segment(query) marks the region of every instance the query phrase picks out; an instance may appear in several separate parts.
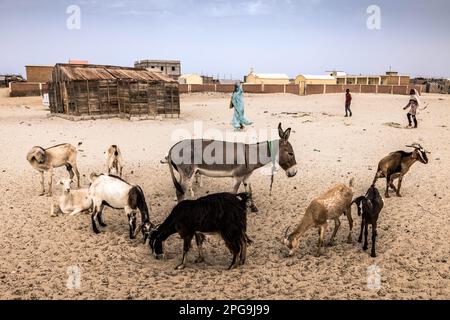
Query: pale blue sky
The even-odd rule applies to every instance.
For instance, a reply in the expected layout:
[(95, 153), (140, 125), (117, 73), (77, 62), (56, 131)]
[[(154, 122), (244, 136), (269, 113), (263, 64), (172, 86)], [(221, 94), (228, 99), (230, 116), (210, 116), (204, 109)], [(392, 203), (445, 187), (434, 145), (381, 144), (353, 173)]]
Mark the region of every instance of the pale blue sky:
[[(39, 0), (0, 0), (0, 73), (17, 72), (24, 74), (24, 64), (53, 64), (71, 59), (85, 59), (93, 63), (132, 66), (135, 60), (145, 58), (182, 60), (183, 73), (194, 72), (240, 78), (253, 66), (257, 72), (276, 73), (286, 73), (292, 77), (299, 73), (312, 74), (321, 74), (330, 69), (337, 69), (356, 74), (381, 74), (391, 66), (402, 74), (450, 77), (450, 17), (450, 1), (446, 0), (212, 0), (149, 0), (143, 1), (103, 0)], [(366, 27), (367, 7), (374, 4), (381, 8), (381, 30), (371, 31)], [(67, 6), (77, 4), (81, 9), (81, 30), (67, 30)]]

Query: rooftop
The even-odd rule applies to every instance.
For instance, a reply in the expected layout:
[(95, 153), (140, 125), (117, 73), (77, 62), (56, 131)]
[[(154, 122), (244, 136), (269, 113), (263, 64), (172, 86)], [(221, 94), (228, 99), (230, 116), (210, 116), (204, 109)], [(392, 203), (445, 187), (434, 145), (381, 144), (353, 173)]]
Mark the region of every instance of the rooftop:
[(70, 80), (105, 80), (128, 79), (148, 81), (154, 81), (175, 82), (172, 78), (160, 73), (151, 72), (145, 69), (141, 69), (135, 68), (114, 66), (100, 65), (88, 65), (82, 64), (78, 65), (74, 64), (56, 64), (55, 69), (59, 68), (64, 76)]

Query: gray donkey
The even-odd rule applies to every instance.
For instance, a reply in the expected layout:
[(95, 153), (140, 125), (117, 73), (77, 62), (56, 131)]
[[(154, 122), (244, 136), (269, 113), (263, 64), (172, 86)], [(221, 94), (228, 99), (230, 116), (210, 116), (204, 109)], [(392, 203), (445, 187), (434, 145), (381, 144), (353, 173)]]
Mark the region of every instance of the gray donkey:
[[(278, 162), (280, 167), (284, 169), (288, 177), (294, 177), (297, 173), (297, 165), (294, 152), (292, 146), (288, 140), (290, 135), (291, 127), (284, 132), (280, 122), (278, 129), (280, 139), (253, 144), (247, 144), (235, 142), (229, 142), (213, 140), (195, 139), (189, 139), (181, 141), (174, 145), (170, 150), (167, 157), (172, 179), (175, 186), (178, 202), (182, 201), (185, 197), (186, 192), (188, 189), (193, 197), (192, 184), (196, 174), (204, 175), (210, 177), (232, 177), (235, 181), (233, 189), (233, 193), (237, 193), (242, 182), (247, 192), (251, 193), (251, 186), (249, 179), (252, 174), (255, 170), (268, 164)], [(174, 169), (178, 171), (181, 179), (177, 180), (174, 173)], [(258, 210), (252, 201), (252, 211), (257, 212)]]

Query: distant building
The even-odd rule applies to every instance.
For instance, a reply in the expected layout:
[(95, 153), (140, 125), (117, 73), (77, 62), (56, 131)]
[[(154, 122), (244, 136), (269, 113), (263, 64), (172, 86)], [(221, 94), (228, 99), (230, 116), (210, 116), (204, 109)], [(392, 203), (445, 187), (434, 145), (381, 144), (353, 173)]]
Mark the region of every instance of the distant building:
[(173, 79), (178, 80), (181, 74), (181, 62), (176, 60), (141, 60), (134, 63), (135, 68), (139, 68), (146, 69), (152, 72), (160, 72), (169, 76)]
[(295, 78), (294, 83), (297, 84), (321, 84), (330, 85), (337, 84), (336, 78), (330, 75), (299, 75)]
[(69, 60), (69, 64), (71, 64), (86, 65), (90, 63), (86, 60)]
[(410, 84), (413, 85), (421, 85), (422, 87), (422, 92), (431, 93), (433, 93), (450, 94), (450, 80), (448, 79), (425, 78), (424, 78), (414, 78), (416, 79), (411, 79)]
[(21, 75), (8, 74), (6, 75), (0, 75), (0, 87), (8, 87), (10, 82), (23, 82), (25, 81)]
[(353, 75), (337, 76), (337, 84), (344, 85), (396, 85), (394, 86), (400, 85), (405, 86), (409, 85), (410, 80), (410, 76), (399, 75), (398, 72), (393, 71), (389, 71), (384, 75)]
[(224, 79), (219, 79), (219, 83), (222, 84), (231, 85), (229, 84), (235, 85), (233, 84), (241, 83), (241, 81), (240, 80)]
[(249, 74), (245, 77), (244, 82), (248, 84), (289, 84), (290, 82), (288, 75), (284, 74), (279, 74), (259, 73), (255, 73), (252, 69)]
[(197, 74), (183, 74), (178, 78), (178, 82), (181, 84), (204, 84), (203, 77)]
[(45, 83), (51, 80), (51, 78), (53, 70), (53, 66), (45, 65), (27, 65), (26, 67), (25, 65), (26, 71), (26, 78), (27, 82), (44, 83)]

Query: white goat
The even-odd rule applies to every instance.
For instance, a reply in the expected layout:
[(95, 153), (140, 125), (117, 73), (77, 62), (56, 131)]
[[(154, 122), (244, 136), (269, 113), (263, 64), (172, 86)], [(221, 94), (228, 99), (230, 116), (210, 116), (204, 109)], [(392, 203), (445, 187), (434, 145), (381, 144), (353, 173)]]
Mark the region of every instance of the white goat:
[[(53, 168), (65, 166), (70, 175), (70, 179), (73, 179), (76, 173), (77, 178), (78, 188), (80, 187), (80, 175), (77, 166), (77, 148), (70, 144), (65, 143), (65, 144), (56, 145), (52, 147), (45, 149), (39, 146), (34, 147), (27, 153), (27, 160), (31, 165), (34, 168), (40, 172), (41, 176), (41, 185), (42, 189), (40, 195), (45, 195), (44, 176), (45, 171), (48, 171), (48, 196), (52, 196)], [(81, 145), (81, 141), (80, 143), (77, 145)]]
[(115, 168), (116, 172), (116, 174), (122, 177), (123, 164), (123, 160), (121, 152), (117, 145), (111, 145), (106, 152), (108, 174), (110, 174), (112, 169)]
[(349, 222), (350, 231), (348, 237), (348, 242), (352, 242), (352, 235), (353, 221), (351, 215), (351, 207), (353, 195), (352, 187), (353, 185), (353, 177), (348, 186), (341, 184), (335, 186), (319, 197), (314, 199), (307, 208), (304, 216), (294, 231), (288, 236), (289, 228), (286, 229), (285, 236), (283, 242), (289, 249), (289, 256), (293, 255), (295, 249), (298, 248), (300, 237), (309, 229), (316, 226), (319, 230), (319, 238), (317, 256), (321, 255), (320, 254), (324, 239), (324, 234), (329, 220), (335, 220), (335, 228), (330, 240), (329, 244), (333, 244), (334, 239), (340, 226), (340, 222), (339, 217), (344, 214), (346, 215)]
[[(89, 190), (89, 195), (93, 202), (93, 209), (91, 217), (93, 232), (99, 233), (95, 220), (96, 217), (101, 227), (106, 226), (102, 218), (102, 212), (105, 205), (115, 209), (124, 209), (127, 216), (130, 228), (129, 233), (130, 239), (134, 239), (141, 228), (145, 240), (148, 235), (152, 226), (149, 217), (149, 212), (142, 189), (139, 186), (130, 184), (118, 177), (103, 174), (97, 175), (94, 173), (90, 175), (91, 183)], [(136, 210), (139, 209), (141, 216), (141, 224), (136, 230)]]
[(69, 214), (72, 216), (84, 211), (87, 211), (92, 208), (92, 200), (88, 194), (88, 189), (71, 190), (71, 183), (73, 183), (73, 179), (64, 179), (59, 182), (63, 187), (63, 192), (59, 199), (59, 208), (62, 213)]

